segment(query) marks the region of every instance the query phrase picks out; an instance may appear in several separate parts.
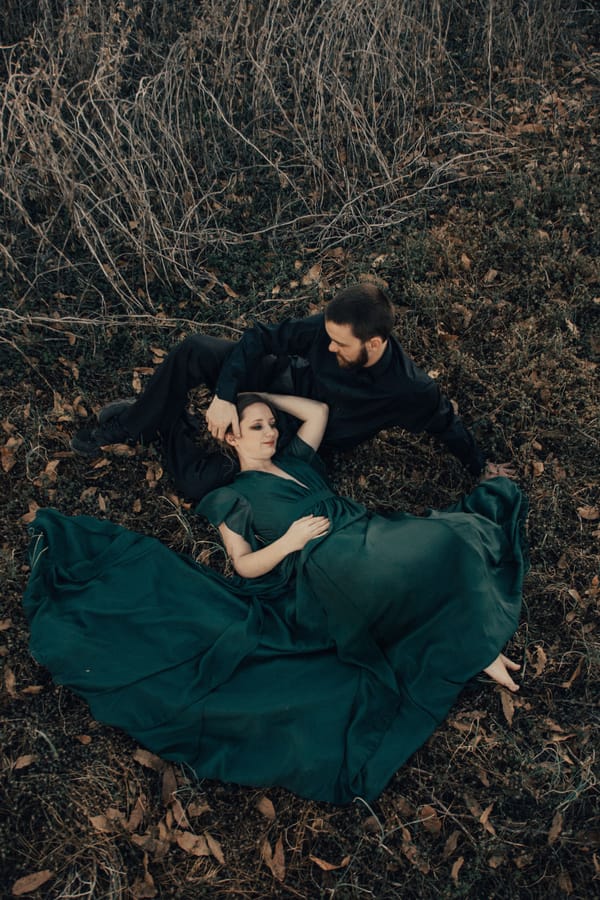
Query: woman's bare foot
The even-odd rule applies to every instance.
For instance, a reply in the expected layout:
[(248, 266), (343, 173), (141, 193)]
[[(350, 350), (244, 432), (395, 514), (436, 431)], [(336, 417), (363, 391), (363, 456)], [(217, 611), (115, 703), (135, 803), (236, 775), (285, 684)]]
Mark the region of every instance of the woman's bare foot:
[(515, 683), (510, 674), (509, 670), (516, 671), (520, 669), (520, 665), (511, 660), (503, 654), (499, 654), (497, 658), (487, 667), (484, 670), (494, 681), (514, 692), (519, 691), (519, 686)]

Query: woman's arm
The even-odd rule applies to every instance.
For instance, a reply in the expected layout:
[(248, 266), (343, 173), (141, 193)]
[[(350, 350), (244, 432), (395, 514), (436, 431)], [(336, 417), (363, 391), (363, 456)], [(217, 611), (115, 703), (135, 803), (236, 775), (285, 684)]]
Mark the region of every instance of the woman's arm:
[(253, 551), (249, 543), (240, 535), (233, 531), (223, 522), (218, 526), (227, 552), (237, 573), (246, 578), (256, 578), (269, 572), (291, 553), (301, 549), (311, 540), (324, 535), (329, 529), (329, 519), (323, 516), (308, 515), (295, 521), (281, 537), (258, 551)]
[(290, 395), (283, 395), (261, 392), (261, 396), (276, 408), (292, 415), (302, 421), (297, 434), (308, 446), (315, 450), (319, 448), (327, 425), (329, 410), (327, 404), (307, 398)]

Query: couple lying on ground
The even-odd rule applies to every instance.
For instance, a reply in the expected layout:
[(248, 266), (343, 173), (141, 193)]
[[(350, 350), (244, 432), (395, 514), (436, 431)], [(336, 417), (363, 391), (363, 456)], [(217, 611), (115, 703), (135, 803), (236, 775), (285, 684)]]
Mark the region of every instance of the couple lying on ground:
[[(374, 800), (401, 764), (425, 741), (447, 713), (464, 684), (482, 670), (510, 690), (517, 690), (512, 674), (518, 667), (501, 652), (518, 625), (525, 560), (523, 540), (524, 498), (513, 480), (486, 471), (476, 489), (450, 508), (420, 517), (401, 512), (380, 516), (330, 490), (317, 451), (328, 426), (328, 406), (318, 399), (264, 392), (239, 394), (234, 419), (223, 435), (239, 463), (234, 480), (205, 494), (197, 509), (218, 528), (237, 575), (228, 578), (164, 547), (156, 540), (92, 518), (40, 510), (32, 527), (32, 571), (25, 597), (33, 654), (55, 677), (87, 700), (96, 719), (120, 727), (163, 758), (188, 763), (199, 776), (259, 786), (280, 785), (306, 798), (344, 803), (357, 796)], [(281, 450), (278, 446), (278, 418), (292, 415), (298, 429)]]

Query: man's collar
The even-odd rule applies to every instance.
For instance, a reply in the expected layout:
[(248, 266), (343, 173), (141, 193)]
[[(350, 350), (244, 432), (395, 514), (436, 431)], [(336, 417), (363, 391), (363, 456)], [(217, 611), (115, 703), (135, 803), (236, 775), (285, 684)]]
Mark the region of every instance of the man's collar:
[(386, 371), (390, 364), (392, 356), (391, 339), (388, 337), (385, 348), (381, 357), (374, 365), (368, 367), (364, 367), (359, 371), (373, 380), (374, 380), (381, 376)]

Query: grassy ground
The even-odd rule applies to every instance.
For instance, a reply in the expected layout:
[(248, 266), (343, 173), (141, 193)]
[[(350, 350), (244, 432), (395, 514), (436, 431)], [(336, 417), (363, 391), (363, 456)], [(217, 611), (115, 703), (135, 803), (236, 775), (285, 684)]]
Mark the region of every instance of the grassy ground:
[[(146, 224), (157, 240), (137, 238), (142, 216), (114, 206), (105, 183), (95, 208), (110, 211), (98, 236), (89, 231), (94, 206), (68, 205), (38, 146), (17, 146), (19, 109), (27, 119), (34, 107), (4, 95), (2, 277), (0, 397), (2, 506), (0, 539), (2, 700), (0, 893), (49, 898), (234, 898), (591, 897), (600, 883), (598, 768), (598, 636), (600, 508), (598, 418), (599, 317), (597, 84), (590, 13), (573, 18), (569, 40), (548, 50), (549, 25), (537, 59), (522, 31), (501, 33), (493, 46), (528, 53), (529, 76), (506, 51), (485, 64), (486, 3), (473, 4), (481, 20), (455, 51), (473, 54), (480, 39), (484, 62), (472, 61), (468, 76), (437, 84), (429, 121), (445, 116), (404, 193), (393, 196), (381, 160), (370, 159), (379, 207), (355, 206), (345, 219), (336, 218), (335, 170), (316, 172), (287, 157), (289, 227), (249, 156), (236, 185), (221, 185), (213, 172), (209, 202), (214, 228), (199, 235), (196, 255), (178, 247), (152, 195)], [(397, 307), (397, 335), (417, 362), (435, 374), (493, 460), (513, 460), (530, 501), (531, 572), (527, 578), (522, 623), (509, 649), (523, 664), (522, 689), (514, 698), (479, 678), (466, 687), (447, 721), (396, 775), (376, 805), (339, 808), (300, 800), (281, 789), (260, 790), (204, 781), (145, 754), (128, 737), (92, 720), (85, 704), (53, 683), (27, 652), (28, 630), (19, 602), (28, 576), (27, 525), (39, 505), (96, 515), (158, 537), (175, 549), (222, 567), (224, 558), (213, 536), (174, 492), (154, 447), (88, 461), (71, 454), (69, 436), (108, 400), (137, 392), (165, 352), (182, 336), (198, 328), (235, 336), (254, 315), (266, 321), (316, 310), (343, 284), (367, 276), (386, 286)], [(349, 456), (336, 456), (329, 465), (335, 487), (376, 509), (403, 508), (413, 512), (449, 503), (471, 483), (456, 462), (426, 441), (391, 429)], [(34, 21), (42, 31), (50, 5), (22, 4), (4, 38), (22, 49)], [(289, 145), (260, 144), (268, 156), (298, 143), (316, 153), (297, 120)], [(8, 84), (32, 75), (24, 54), (20, 76), (4, 55)], [(314, 194), (301, 219), (294, 198), (303, 185)], [(153, 27), (173, 28), (155, 3)], [(285, 121), (274, 116), (264, 128), (285, 135)], [(86, 56), (69, 58), (81, 78)], [(337, 161), (351, 173), (366, 160)], [(415, 122), (404, 119), (406, 149)], [(65, 172), (58, 141), (51, 146)], [(81, 2), (79, 28), (90, 10)], [(269, 220), (282, 227), (260, 234)]]

